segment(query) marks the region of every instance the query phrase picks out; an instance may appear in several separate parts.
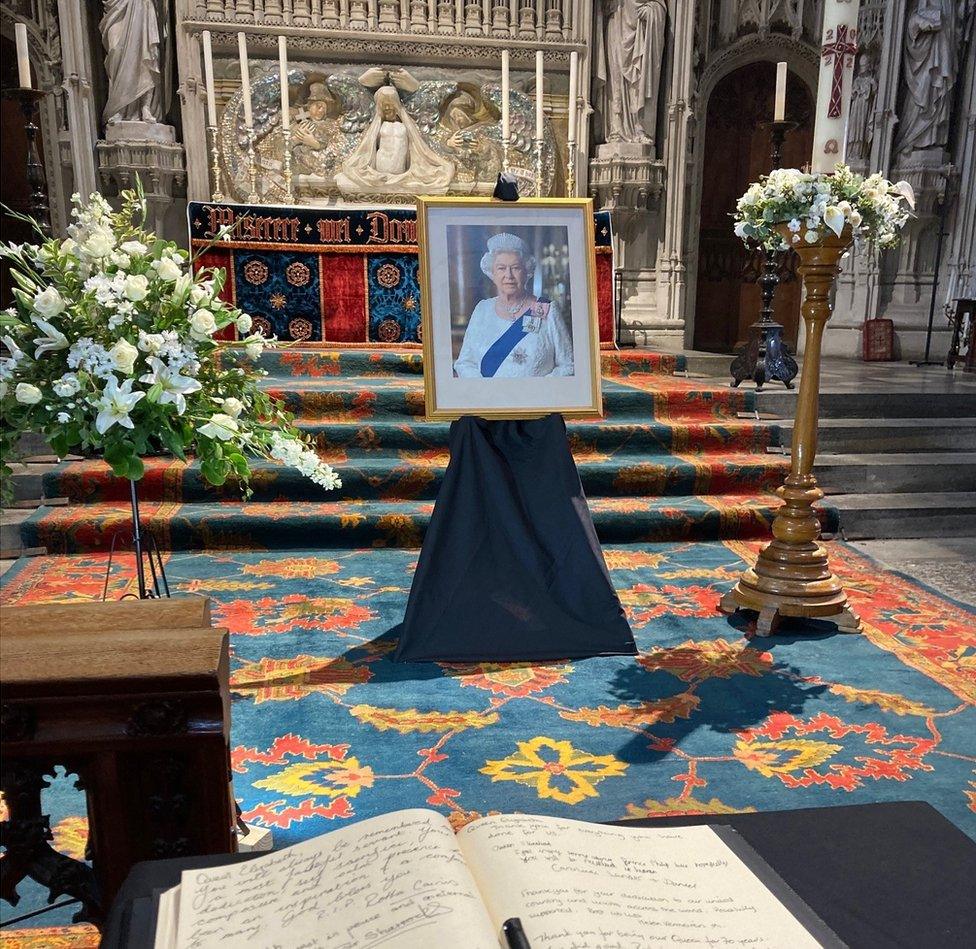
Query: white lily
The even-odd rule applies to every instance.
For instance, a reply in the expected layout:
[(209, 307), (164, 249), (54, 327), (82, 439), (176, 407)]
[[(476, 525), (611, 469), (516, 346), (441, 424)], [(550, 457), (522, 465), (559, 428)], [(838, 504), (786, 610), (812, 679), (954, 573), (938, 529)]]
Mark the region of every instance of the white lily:
[(32, 313), (31, 320), (43, 335), (34, 339), (36, 349), (34, 355), (35, 359), (39, 358), (44, 352), (60, 350), (69, 347), (69, 342), (66, 336), (49, 322)]
[(159, 400), (160, 404), (174, 404), (178, 414), (182, 415), (186, 409), (185, 395), (201, 390), (201, 382), (194, 379), (181, 375), (178, 369), (167, 366), (157, 357), (151, 356), (148, 361), (153, 371), (142, 376), (139, 381), (153, 385), (160, 384), (162, 391)]
[(212, 415), (211, 420), (198, 428), (198, 432), (204, 436), (225, 441), (232, 439), (239, 430), (238, 422), (229, 415), (222, 413), (216, 413)]
[(843, 210), (833, 204), (826, 207), (823, 213), (823, 219), (825, 224), (839, 237), (840, 237), (845, 225), (845, 216)]
[(914, 191), (910, 183), (904, 180), (900, 180), (890, 187), (890, 192), (897, 194), (903, 198), (914, 211), (915, 208), (915, 198)]
[(103, 434), (116, 423), (125, 428), (133, 429), (134, 425), (129, 415), (132, 409), (139, 401), (145, 397), (145, 392), (131, 392), (132, 380), (128, 379), (120, 386), (114, 374), (108, 378), (102, 397), (97, 403), (99, 411), (95, 424), (96, 429), (99, 434)]

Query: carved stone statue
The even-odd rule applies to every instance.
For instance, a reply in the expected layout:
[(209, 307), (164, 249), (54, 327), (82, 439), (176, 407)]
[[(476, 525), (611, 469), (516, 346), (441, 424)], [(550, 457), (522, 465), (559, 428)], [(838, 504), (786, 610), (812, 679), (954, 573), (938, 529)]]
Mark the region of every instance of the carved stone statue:
[(874, 104), (877, 91), (877, 82), (873, 74), (873, 63), (868, 53), (861, 53), (858, 58), (857, 71), (852, 83), (850, 109), (848, 123), (848, 156), (853, 159), (864, 160), (869, 159), (874, 131)]
[(169, 85), (167, 48), (169, 16), (169, 0), (104, 0), (102, 17), (99, 26), (105, 51), (105, 67), (108, 80), (108, 97), (103, 115), (107, 124), (112, 125), (124, 121), (148, 123), (162, 123), (168, 108)]
[(426, 144), (418, 127), (403, 106), (396, 85), (388, 84), (380, 87), (374, 94), (375, 110), (372, 120), (357, 145), (336, 176), (336, 185), (344, 194), (364, 194), (443, 193), (447, 191), (455, 172), (455, 164), (439, 155)]
[(594, 41), (596, 53), (595, 70), (596, 104), (602, 118), (604, 136), (607, 142), (652, 143), (655, 129), (667, 14), (666, 4), (661, 0), (598, 0)]
[(895, 154), (905, 154), (915, 150), (943, 146), (947, 144), (954, 86), (962, 40), (965, 0), (914, 0), (906, 25), (903, 65), (903, 99), (900, 109), (894, 147)]

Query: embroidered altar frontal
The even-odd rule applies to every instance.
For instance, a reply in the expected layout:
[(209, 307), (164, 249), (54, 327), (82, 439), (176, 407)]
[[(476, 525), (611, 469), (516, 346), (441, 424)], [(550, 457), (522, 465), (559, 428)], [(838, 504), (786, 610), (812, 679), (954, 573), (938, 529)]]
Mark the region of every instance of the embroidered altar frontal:
[[(351, 206), (334, 208), (280, 207), (189, 202), (188, 223), (192, 250), (199, 254), (198, 267), (224, 267), (228, 276), (221, 296), (253, 316), (255, 329), (283, 340), (309, 344), (417, 347), (422, 341), (416, 210), (412, 207)], [(611, 348), (615, 340), (612, 239), (609, 211), (595, 212), (597, 294), (600, 344)], [(214, 236), (224, 228), (232, 228), (228, 239), (214, 243)]]

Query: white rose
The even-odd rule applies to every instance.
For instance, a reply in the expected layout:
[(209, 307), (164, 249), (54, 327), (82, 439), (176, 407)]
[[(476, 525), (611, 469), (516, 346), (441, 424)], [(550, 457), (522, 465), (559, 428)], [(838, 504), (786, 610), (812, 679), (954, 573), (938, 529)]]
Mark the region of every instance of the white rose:
[(20, 382), (16, 387), (15, 392), (16, 401), (22, 404), (29, 405), (36, 404), (40, 402), (42, 398), (42, 392), (37, 386), (27, 383)]
[(193, 305), (198, 306), (209, 302), (212, 298), (212, 287), (207, 283), (202, 284), (194, 284), (190, 289), (190, 300)]
[(48, 287), (35, 295), (32, 306), (34, 310), (44, 318), (49, 319), (58, 315), (64, 311), (67, 306), (58, 291), (53, 287)]
[(225, 413), (236, 419), (238, 418), (244, 409), (243, 403), (239, 400), (233, 397), (224, 398), (222, 405)]
[(163, 346), (165, 341), (162, 334), (147, 334), (141, 331), (138, 343), (138, 348), (143, 351), (152, 355), (157, 354)]
[(236, 322), (236, 327), (239, 332), (244, 334), (249, 333), (253, 325), (253, 321), (250, 315), (246, 313), (242, 313), (238, 318)]
[(857, 210), (853, 210), (850, 215), (850, 222), (853, 228), (857, 228), (861, 224), (862, 220), (862, 216)]
[(112, 348), (109, 352), (114, 367), (120, 371), (127, 375), (131, 375), (133, 371), (135, 362), (139, 354), (139, 350), (125, 339), (121, 339)]
[(229, 415), (222, 413), (215, 413), (209, 422), (198, 428), (198, 431), (205, 436), (222, 440), (231, 440), (239, 430), (238, 422)]
[(88, 256), (94, 258), (103, 258), (109, 255), (113, 249), (113, 243), (111, 235), (102, 230), (98, 230), (89, 236), (82, 246), (83, 252)]
[(62, 241), (59, 251), (63, 256), (73, 256), (77, 249), (77, 243), (70, 237)]
[(160, 278), (167, 281), (175, 281), (181, 276), (182, 272), (180, 266), (172, 258), (163, 258), (156, 262), (155, 268)]
[(134, 240), (124, 242), (120, 246), (120, 250), (124, 253), (136, 257), (145, 255), (148, 249), (144, 243)]
[(147, 297), (149, 284), (147, 277), (141, 274), (127, 276), (123, 285), (123, 295), (129, 300), (135, 302), (139, 302)]
[(190, 318), (190, 323), (191, 335), (198, 339), (206, 339), (216, 331), (217, 327), (214, 315), (209, 310), (201, 309), (197, 309)]
[(259, 340), (247, 342), (244, 348), (247, 358), (253, 361), (258, 359), (264, 351), (264, 343)]

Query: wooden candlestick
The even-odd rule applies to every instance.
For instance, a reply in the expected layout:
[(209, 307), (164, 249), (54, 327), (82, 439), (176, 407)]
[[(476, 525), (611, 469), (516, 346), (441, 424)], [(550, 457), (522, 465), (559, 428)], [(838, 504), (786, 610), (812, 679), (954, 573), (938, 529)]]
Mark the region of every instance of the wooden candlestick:
[[(812, 505), (824, 496), (812, 472), (817, 448), (821, 347), (823, 333), (831, 312), (829, 295), (840, 266), (840, 259), (852, 242), (849, 226), (838, 238), (831, 232), (813, 244), (807, 243), (801, 229), (799, 243), (792, 245), (800, 260), (797, 269), (804, 282), (805, 295), (802, 310), (806, 331), (806, 342), (793, 435), (790, 473), (777, 492), (784, 501), (771, 525), (774, 538), (759, 555), (755, 567), (746, 571), (733, 589), (722, 598), (719, 609), (730, 613), (740, 608), (759, 611), (756, 635), (767, 636), (775, 631), (782, 617), (815, 617), (833, 620), (841, 632), (859, 632), (860, 621), (850, 608), (840, 583), (830, 570), (826, 549), (820, 541), (820, 521)], [(793, 236), (783, 224), (780, 229), (787, 242)]]

